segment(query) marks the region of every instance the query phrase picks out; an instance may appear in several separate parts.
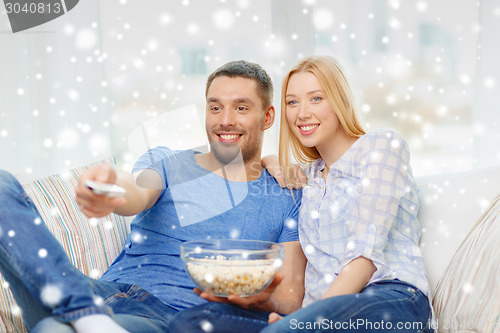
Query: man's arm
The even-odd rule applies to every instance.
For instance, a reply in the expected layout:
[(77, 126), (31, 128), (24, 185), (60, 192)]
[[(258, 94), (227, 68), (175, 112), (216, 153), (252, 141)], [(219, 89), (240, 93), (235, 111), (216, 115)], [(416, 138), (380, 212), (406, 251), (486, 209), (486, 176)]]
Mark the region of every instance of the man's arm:
[(285, 259), (279, 273), (284, 274), (284, 278), (280, 285), (276, 289), (271, 296), (271, 300), (275, 303), (275, 308), (267, 311), (272, 311), (285, 314), (288, 314), (301, 308), (305, 290), (304, 286), (305, 270), (307, 260), (302, 251), (299, 241), (292, 241), (283, 243), (285, 254)]
[(160, 176), (157, 172), (150, 169), (144, 169), (133, 175), (125, 173), (118, 173), (117, 184), (123, 187), (127, 190), (125, 198), (126, 197), (128, 204), (123, 206), (120, 206), (115, 209), (116, 214), (127, 216), (135, 215), (152, 207), (156, 202), (161, 194), (162, 185), (162, 181)]
[[(142, 172), (136, 177), (130, 174), (123, 172), (117, 173), (115, 169), (109, 164), (104, 164), (87, 169), (80, 177), (78, 185), (76, 189), (76, 200), (82, 211), (87, 217), (100, 217), (105, 216), (113, 212), (120, 215), (135, 215), (143, 211), (152, 207), (158, 199), (161, 193), (161, 181), (160, 177), (156, 172), (149, 170)], [(85, 184), (86, 179), (106, 183), (117, 184), (126, 190), (125, 196), (121, 198), (109, 198), (105, 196), (94, 194)]]

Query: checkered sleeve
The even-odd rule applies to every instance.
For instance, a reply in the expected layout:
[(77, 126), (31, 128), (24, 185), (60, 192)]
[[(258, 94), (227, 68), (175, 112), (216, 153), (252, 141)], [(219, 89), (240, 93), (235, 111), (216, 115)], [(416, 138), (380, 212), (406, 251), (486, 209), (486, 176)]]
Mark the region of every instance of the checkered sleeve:
[(407, 144), (400, 135), (392, 131), (377, 132), (360, 154), (360, 159), (358, 183), (351, 195), (352, 204), (347, 212), (346, 238), (344, 256), (340, 263), (342, 268), (354, 259), (361, 256), (372, 260), (377, 269), (371, 279), (390, 278), (392, 272), (384, 257), (384, 251), (390, 230), (398, 220), (397, 216), (401, 200), (409, 190), (414, 182), (409, 163), (409, 152)]

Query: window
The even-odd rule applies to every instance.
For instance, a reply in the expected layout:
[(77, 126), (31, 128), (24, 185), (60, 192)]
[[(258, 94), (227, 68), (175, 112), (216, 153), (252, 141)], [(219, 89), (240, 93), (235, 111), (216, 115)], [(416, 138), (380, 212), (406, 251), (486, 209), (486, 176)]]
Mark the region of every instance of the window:
[[(159, 119), (163, 122), (177, 110), (189, 110), (191, 124), (184, 124), (186, 131), (176, 131), (174, 139), (167, 130), (163, 139), (166, 145), (174, 141), (199, 146), (203, 132), (205, 80), (208, 74), (225, 62), (244, 59), (259, 63), (272, 75), (275, 87), (275, 104), (279, 115), (279, 98), (283, 74), (300, 58), (312, 54), (328, 54), (338, 58), (350, 78), (366, 130), (387, 126), (398, 131), (409, 141), (414, 173), (418, 175), (457, 171), (500, 164), (499, 128), (500, 118), (499, 70), (500, 48), (496, 40), (500, 25), (500, 5), (492, 0), (439, 1), (413, 0), (264, 0), (90, 1), (80, 2), (68, 15), (20, 34), (0, 33), (0, 71), (0, 150), (3, 157), (0, 167), (27, 177), (37, 177), (114, 154), (124, 168), (129, 169), (134, 161), (128, 139), (144, 124)], [(277, 152), (279, 122), (278, 118), (271, 130), (266, 132), (264, 154)], [(0, 13), (0, 27), (7, 24), (6, 11)], [(182, 135), (199, 138), (195, 141), (182, 139)]]

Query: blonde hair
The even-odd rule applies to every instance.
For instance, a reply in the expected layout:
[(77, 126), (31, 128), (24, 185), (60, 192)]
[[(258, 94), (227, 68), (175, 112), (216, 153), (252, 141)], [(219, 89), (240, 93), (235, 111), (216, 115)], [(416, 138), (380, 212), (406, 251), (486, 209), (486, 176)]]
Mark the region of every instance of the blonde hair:
[(327, 56), (312, 56), (304, 58), (300, 61), (288, 72), (283, 81), (281, 97), (281, 113), (280, 128), (279, 151), (279, 159), (283, 174), (289, 183), (293, 183), (290, 176), (292, 168), (291, 154), (299, 164), (304, 164), (312, 162), (321, 156), (315, 147), (307, 147), (301, 144), (299, 140), (293, 133), (288, 123), (286, 116), (286, 109), (287, 105), (285, 100), (288, 83), (292, 75), (301, 72), (308, 72), (313, 74), (318, 80), (325, 93), (327, 99), (334, 110), (344, 131), (351, 137), (359, 137), (365, 134), (356, 116), (356, 112), (354, 100), (350, 87), (341, 67), (338, 62), (334, 58)]

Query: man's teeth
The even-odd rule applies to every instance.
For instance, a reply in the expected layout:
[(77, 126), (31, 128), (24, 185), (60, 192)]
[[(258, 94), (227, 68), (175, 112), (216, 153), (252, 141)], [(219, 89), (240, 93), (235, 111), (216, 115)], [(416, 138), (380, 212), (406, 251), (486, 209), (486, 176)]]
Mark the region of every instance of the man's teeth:
[(302, 126), (300, 128), (304, 131), (309, 131), (319, 126), (318, 124), (314, 125)]
[(220, 137), (225, 140), (231, 140), (235, 139), (241, 135), (238, 134), (220, 134)]

